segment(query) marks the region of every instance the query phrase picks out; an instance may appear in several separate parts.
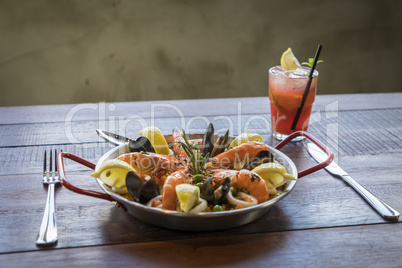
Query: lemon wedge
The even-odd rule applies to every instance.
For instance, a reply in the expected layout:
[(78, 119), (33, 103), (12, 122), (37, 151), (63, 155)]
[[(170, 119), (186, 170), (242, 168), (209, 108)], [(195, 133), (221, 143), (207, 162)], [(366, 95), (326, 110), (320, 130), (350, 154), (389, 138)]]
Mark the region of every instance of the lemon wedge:
[(282, 54), (281, 61), (281, 66), (286, 70), (295, 70), (299, 68), (301, 68), (301, 66), (299, 62), (292, 52), (291, 48), (289, 48)]
[(276, 188), (282, 185), (291, 180), (295, 180), (295, 177), (287, 172), (286, 168), (278, 163), (266, 163), (258, 166), (253, 169), (252, 171), (256, 173), (262, 177), (265, 181), (270, 192), (271, 193), (276, 193)]
[(96, 172), (92, 173), (91, 176), (99, 179), (106, 184), (116, 189), (120, 193), (127, 192), (125, 180), (126, 176), (129, 171), (135, 171), (135, 169), (128, 163), (118, 159), (109, 159), (104, 162), (99, 168)]
[(159, 128), (153, 126), (149, 126), (139, 131), (138, 134), (145, 137), (149, 139), (154, 148), (156, 153), (161, 154), (169, 155), (170, 151), (167, 142)]
[(182, 211), (187, 213), (194, 207), (199, 203), (200, 197), (200, 188), (197, 186), (189, 184), (180, 184), (176, 186), (176, 191), (180, 204), (180, 208)]
[(246, 142), (253, 141), (263, 142), (264, 140), (260, 134), (258, 134), (250, 132), (244, 132), (235, 138), (230, 144), (228, 148), (230, 149), (239, 145)]

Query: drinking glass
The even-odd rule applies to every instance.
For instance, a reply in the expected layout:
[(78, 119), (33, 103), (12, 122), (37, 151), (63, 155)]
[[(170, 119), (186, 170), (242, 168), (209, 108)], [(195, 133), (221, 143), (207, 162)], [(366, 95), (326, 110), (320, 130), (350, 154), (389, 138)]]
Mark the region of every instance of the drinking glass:
[[(308, 81), (308, 77), (310, 69), (305, 67), (289, 71), (284, 69), (280, 66), (276, 66), (269, 69), (269, 84), (268, 93), (270, 101), (271, 113), (272, 135), (278, 140), (282, 140), (292, 133), (299, 130), (307, 131), (312, 107), (316, 95), (318, 75), (318, 71), (314, 70), (313, 76), (306, 100), (295, 128), (292, 130), (292, 125), (298, 110), (302, 102), (303, 95)], [(292, 141), (298, 141), (305, 138), (301, 136)]]

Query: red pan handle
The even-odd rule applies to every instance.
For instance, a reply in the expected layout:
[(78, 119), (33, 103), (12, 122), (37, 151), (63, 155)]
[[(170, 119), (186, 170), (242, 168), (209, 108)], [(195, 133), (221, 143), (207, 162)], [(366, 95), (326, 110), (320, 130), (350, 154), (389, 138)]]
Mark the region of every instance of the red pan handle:
[(127, 211), (124, 205), (116, 201), (111, 197), (108, 194), (91, 190), (85, 189), (80, 188), (73, 185), (67, 180), (65, 173), (64, 163), (63, 159), (66, 158), (70, 159), (74, 161), (91, 169), (95, 169), (96, 165), (81, 158), (72, 154), (64, 152), (60, 152), (57, 156), (57, 164), (59, 177), (63, 186), (72, 191), (80, 194), (98, 198), (103, 199), (114, 202), (116, 202), (118, 206), (122, 208), (123, 210)]
[(307, 137), (307, 138), (315, 144), (321, 149), (328, 155), (328, 157), (325, 161), (298, 173), (298, 178), (300, 178), (319, 170), (326, 167), (327, 166), (333, 161), (334, 157), (334, 155), (332, 151), (324, 144), (311, 134), (307, 132), (303, 131), (296, 131), (288, 136), (288, 137), (275, 146), (275, 150), (276, 149), (280, 150), (282, 148), (292, 140), (296, 137), (301, 136)]

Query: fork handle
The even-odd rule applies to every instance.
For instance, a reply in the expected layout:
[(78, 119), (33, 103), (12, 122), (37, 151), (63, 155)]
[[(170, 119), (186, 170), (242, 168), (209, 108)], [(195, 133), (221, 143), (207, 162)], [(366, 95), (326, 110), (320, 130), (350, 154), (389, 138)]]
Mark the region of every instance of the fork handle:
[(57, 235), (57, 228), (55, 214), (55, 200), (54, 196), (55, 190), (55, 184), (51, 183), (48, 188), (48, 192), (46, 204), (44, 213), (37, 240), (36, 239), (36, 244), (40, 246), (52, 245), (56, 243), (58, 238)]

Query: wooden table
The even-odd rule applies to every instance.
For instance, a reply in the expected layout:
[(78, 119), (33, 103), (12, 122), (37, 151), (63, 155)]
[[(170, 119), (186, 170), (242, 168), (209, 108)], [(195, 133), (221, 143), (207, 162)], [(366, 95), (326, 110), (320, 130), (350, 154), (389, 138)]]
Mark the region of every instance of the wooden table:
[[(55, 149), (72, 153), (95, 163), (97, 159), (112, 147), (97, 136), (94, 129), (100, 128), (134, 137), (141, 128), (151, 124), (157, 126), (167, 135), (176, 126), (201, 133), (210, 121), (220, 133), (229, 127), (231, 136), (246, 131), (260, 132), (268, 144), (272, 145), (268, 97), (255, 98), (212, 99), (140, 102), (81, 104), (0, 108), (0, 238), (0, 267), (56, 267), (83, 267), (178, 266), (198, 265), (257, 267), (402, 267), (402, 221), (392, 222), (383, 219), (350, 187), (339, 179), (322, 170), (300, 179), (294, 191), (258, 220), (242, 227), (222, 231), (204, 232), (184, 232), (165, 229), (147, 224), (127, 214), (110, 202), (74, 193), (61, 186), (56, 189), (56, 214), (59, 231), (58, 245), (46, 249), (38, 248), (35, 243), (44, 210), (47, 188), (42, 186), (41, 177), (44, 150)], [(335, 152), (335, 160), (359, 182), (398, 211), (402, 211), (402, 93), (380, 94), (330, 95), (317, 96), (310, 132), (330, 147)], [(66, 169), (72, 182), (82, 187), (99, 190), (88, 169), (66, 160)], [(292, 158), (300, 170), (315, 164), (306, 152), (305, 141), (287, 145), (282, 151)]]

